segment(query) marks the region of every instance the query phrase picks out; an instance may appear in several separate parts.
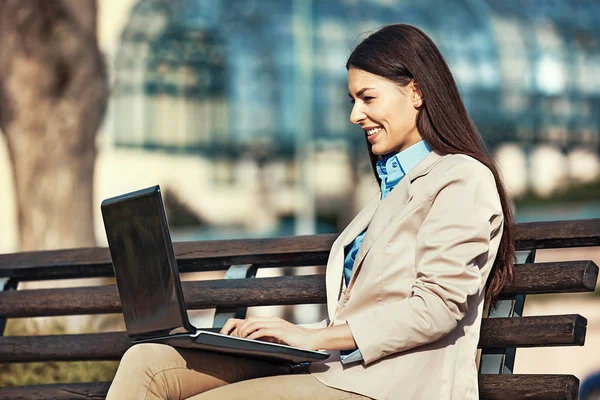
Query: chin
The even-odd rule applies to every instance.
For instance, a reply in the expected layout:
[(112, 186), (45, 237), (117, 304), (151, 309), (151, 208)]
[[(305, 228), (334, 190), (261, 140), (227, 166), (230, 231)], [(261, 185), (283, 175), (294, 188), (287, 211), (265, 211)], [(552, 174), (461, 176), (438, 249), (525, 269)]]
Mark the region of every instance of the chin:
[(371, 151), (374, 155), (381, 156), (388, 154), (393, 151), (392, 149), (388, 149), (379, 147), (376, 145), (375, 145), (371, 147)]

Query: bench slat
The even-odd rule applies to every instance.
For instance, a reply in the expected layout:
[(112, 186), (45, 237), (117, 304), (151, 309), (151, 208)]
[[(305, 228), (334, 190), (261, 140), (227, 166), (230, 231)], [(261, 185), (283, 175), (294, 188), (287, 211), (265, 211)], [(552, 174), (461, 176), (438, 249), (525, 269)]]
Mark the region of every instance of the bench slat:
[[(59, 361), (98, 360), (118, 360), (130, 346), (130, 342), (125, 332), (59, 335), (31, 336), (12, 336), (0, 337), (0, 359), (6, 362)], [(563, 345), (583, 345), (587, 321), (579, 315), (559, 315), (555, 316), (542, 316), (515, 318), (492, 318), (483, 320), (479, 346), (485, 348), (554, 346)]]
[[(285, 305), (311, 303), (326, 303), (324, 275), (306, 275), (301, 276), (266, 278), (247, 280), (218, 280), (183, 282), (185, 302), (188, 310), (217, 307), (229, 307), (273, 305)], [(112, 313), (121, 313), (119, 296), (115, 285), (56, 289), (44, 289), (0, 292), (0, 314), (10, 318), (22, 317)], [(505, 296), (519, 294), (593, 291), (598, 275), (598, 268), (592, 261), (575, 261), (516, 265), (515, 271), (515, 286), (502, 291)]]
[(0, 359), (4, 362), (64, 361), (107, 360), (119, 360), (125, 352), (132, 345), (125, 332), (109, 332), (103, 333), (56, 335), (30, 336), (10, 336), (0, 337)]
[[(326, 264), (329, 252), (337, 234), (316, 235), (261, 239), (240, 239), (173, 243), (178, 266), (181, 273), (190, 272), (224, 270), (235, 264), (252, 264), (268, 267), (319, 265)], [(0, 254), (0, 277), (12, 277), (22, 280), (36, 280), (93, 277), (114, 277), (110, 255), (107, 248), (87, 248), (5, 254)]]
[[(182, 283), (186, 306), (189, 310), (217, 307), (228, 307), (274, 305), (311, 304), (325, 302), (325, 281), (323, 275), (306, 275), (300, 276), (251, 279), (221, 280), (211, 280), (187, 282)], [(20, 317), (112, 313), (121, 313), (121, 307), (116, 285), (59, 289), (47, 289), (1, 292), (0, 297), (0, 314), (9, 317)]]
[[(479, 384), (480, 400), (511, 400), (524, 398), (538, 400), (576, 400), (580, 381), (575, 376), (569, 375), (522, 375), (479, 375)], [(33, 386), (0, 388), (0, 398), (7, 400), (64, 400), (87, 399), (104, 399), (109, 387), (110, 382), (98, 382), (96, 383), (79, 383), (44, 385), (37, 385)]]
[(572, 375), (542, 375), (516, 374), (510, 375), (479, 375), (479, 381), (480, 399), (508, 400), (519, 399), (546, 400), (577, 400), (579, 389), (579, 379)]
[(578, 292), (594, 291), (598, 277), (599, 267), (592, 261), (570, 261), (568, 262), (553, 262), (529, 264), (521, 264), (515, 266), (515, 277), (514, 286), (506, 287), (502, 290), (502, 296), (506, 297), (521, 294), (573, 293)]
[(516, 224), (515, 235), (516, 246), (517, 250), (576, 247), (600, 246), (600, 219), (589, 219), (565, 221), (548, 221), (521, 223)]
[[(318, 235), (260, 239), (240, 239), (175, 243), (174, 247), (179, 267), (181, 272), (223, 270), (234, 264), (252, 264), (274, 266), (324, 265), (337, 234)], [(0, 277), (11, 277), (21, 280), (38, 280), (114, 276), (107, 248), (85, 248), (64, 250), (0, 254)], [(516, 249), (579, 247), (586, 246), (600, 246), (600, 219), (587, 219), (585, 220), (520, 223), (515, 225)]]
[(53, 384), (10, 387), (0, 388), (0, 398), (4, 400), (77, 400), (81, 399), (90, 400), (100, 400), (105, 398), (111, 382), (95, 382), (93, 383), (65, 383)]
[(479, 346), (485, 348), (524, 347), (553, 346), (575, 345), (584, 346), (587, 324), (587, 320), (579, 315), (573, 314), (571, 315), (539, 316), (532, 316), (517, 318), (487, 318), (482, 321), (481, 335)]

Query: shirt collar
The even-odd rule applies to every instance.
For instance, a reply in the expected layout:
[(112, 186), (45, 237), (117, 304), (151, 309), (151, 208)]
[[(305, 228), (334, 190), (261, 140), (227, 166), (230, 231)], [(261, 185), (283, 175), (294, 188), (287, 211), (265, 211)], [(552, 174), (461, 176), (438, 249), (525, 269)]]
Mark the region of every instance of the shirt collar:
[(405, 175), (412, 169), (433, 150), (431, 147), (425, 140), (421, 140), (402, 151), (397, 153), (389, 153), (376, 162), (377, 171), (381, 179), (381, 174), (388, 174), (401, 169)]
[(412, 169), (429, 154), (432, 150), (431, 146), (426, 141), (422, 140), (400, 152), (387, 154), (376, 162), (376, 167), (377, 173), (382, 182), (382, 192), (384, 196)]

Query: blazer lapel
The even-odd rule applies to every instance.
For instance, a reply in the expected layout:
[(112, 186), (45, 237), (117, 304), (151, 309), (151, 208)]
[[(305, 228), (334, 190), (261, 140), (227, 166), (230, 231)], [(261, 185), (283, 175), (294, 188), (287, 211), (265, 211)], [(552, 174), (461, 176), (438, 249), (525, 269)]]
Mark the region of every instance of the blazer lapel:
[(363, 241), (356, 256), (353, 269), (351, 282), (349, 282), (349, 287), (352, 282), (362, 261), (375, 242), (387, 227), (391, 221), (391, 219), (409, 203), (412, 197), (410, 185), (410, 181), (404, 177), (380, 205), (376, 213), (373, 217)]
[(444, 157), (434, 150), (428, 155), (418, 164), (401, 180), (384, 201), (381, 201), (372, 219), (364, 239), (356, 256), (351, 278), (347, 288), (351, 287), (366, 255), (376, 241), (391, 223), (394, 220), (401, 217), (408, 210), (407, 206), (413, 197), (411, 186), (412, 182), (418, 178), (427, 174)]
[(418, 164), (408, 173), (406, 179), (407, 177), (412, 184), (416, 179), (429, 173), (433, 168), (436, 165), (447, 155), (440, 154), (437, 150), (433, 150)]
[(336, 307), (342, 285), (344, 258), (344, 248), (354, 240), (369, 224), (380, 202), (380, 192), (367, 203), (367, 204), (351, 222), (335, 241), (331, 249), (326, 271), (326, 287), (329, 318), (333, 321), (333, 317)]

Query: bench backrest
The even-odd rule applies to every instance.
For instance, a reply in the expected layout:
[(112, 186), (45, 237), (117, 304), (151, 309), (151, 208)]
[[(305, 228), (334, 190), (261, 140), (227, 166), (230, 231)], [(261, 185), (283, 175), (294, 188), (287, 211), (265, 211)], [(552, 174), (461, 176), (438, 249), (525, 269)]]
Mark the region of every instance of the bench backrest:
[[(24, 290), (10, 290), (20, 281), (101, 277), (113, 277), (109, 254), (106, 248), (79, 249), (20, 253), (0, 255), (0, 278), (5, 280), (5, 290), (0, 293), (0, 316), (11, 318), (43, 316), (121, 313), (116, 285), (75, 288)], [(178, 243), (174, 245), (180, 273), (222, 270), (238, 265), (246, 265), (237, 269), (248, 271), (258, 268), (325, 265), (335, 235), (314, 235), (301, 237), (231, 240)], [(253, 279), (231, 279), (183, 282), (184, 296), (188, 310), (211, 308), (234, 310), (239, 307), (271, 305), (318, 304), (326, 301), (324, 276), (320, 274)], [(514, 313), (504, 317), (483, 319), (479, 346), (486, 353), (505, 355), (507, 350), (522, 347), (584, 345), (587, 321), (580, 315), (561, 315), (512, 318)], [(0, 360), (7, 362), (95, 360), (118, 360), (131, 344), (124, 332), (26, 337), (0, 337)], [(514, 285), (503, 289), (502, 296), (512, 302), (527, 294), (579, 292), (594, 291), (599, 268), (591, 261), (579, 261), (540, 263), (527, 262), (516, 266)], [(517, 250), (530, 252), (529, 262), (537, 249), (592, 246), (600, 246), (600, 219), (587, 220), (516, 224)], [(519, 398), (519, 390), (537, 390), (549, 399), (552, 393), (577, 393), (578, 381), (570, 376), (531, 375), (527, 381), (517, 381), (518, 376), (480, 376), (481, 398), (492, 397), (499, 393)]]

